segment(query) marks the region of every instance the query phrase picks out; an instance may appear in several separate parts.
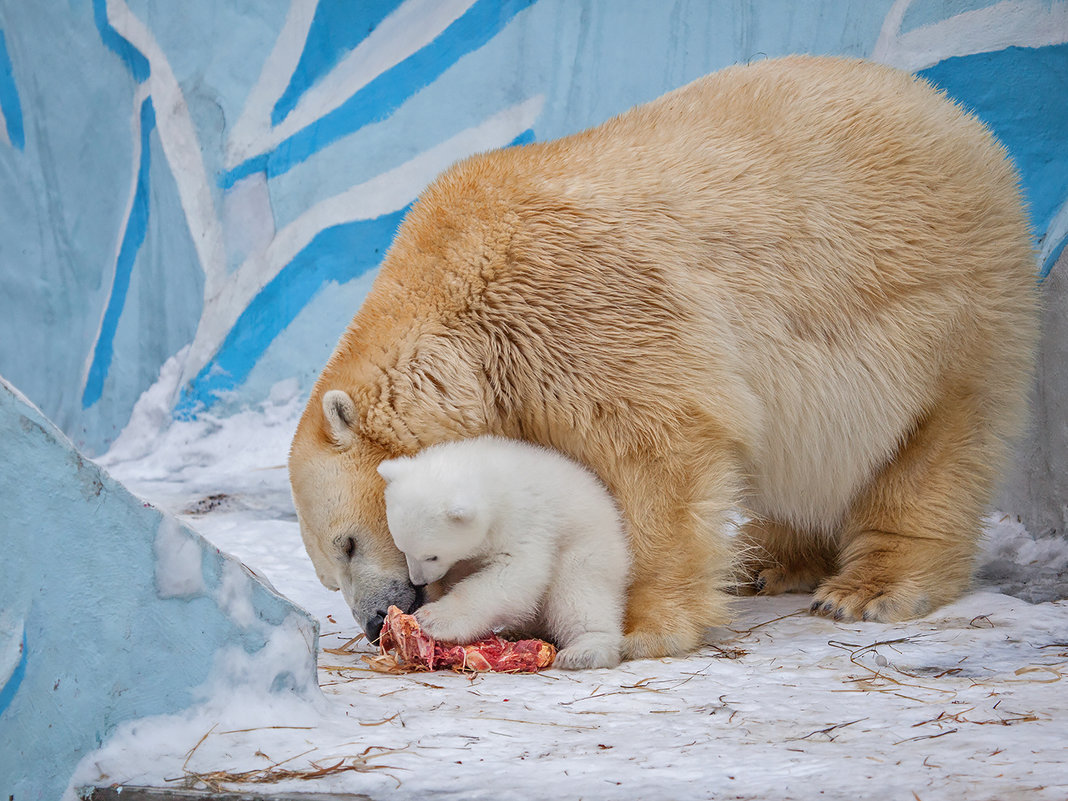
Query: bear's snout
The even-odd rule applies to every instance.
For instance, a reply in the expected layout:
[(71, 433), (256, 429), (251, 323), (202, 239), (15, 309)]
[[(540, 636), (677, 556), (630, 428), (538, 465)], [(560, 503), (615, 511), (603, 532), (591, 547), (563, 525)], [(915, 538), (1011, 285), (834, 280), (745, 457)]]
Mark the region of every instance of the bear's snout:
[(361, 621), (357, 610), (353, 610), (354, 617), (360, 623), (369, 642), (373, 645), (377, 645), (380, 634), (389, 606), (397, 606), (403, 613), (410, 613), (421, 606), (425, 600), (423, 588), (414, 586), (407, 582), (396, 581), (390, 584), (386, 592), (379, 594), (378, 603), (373, 605), (373, 611), (366, 619)]

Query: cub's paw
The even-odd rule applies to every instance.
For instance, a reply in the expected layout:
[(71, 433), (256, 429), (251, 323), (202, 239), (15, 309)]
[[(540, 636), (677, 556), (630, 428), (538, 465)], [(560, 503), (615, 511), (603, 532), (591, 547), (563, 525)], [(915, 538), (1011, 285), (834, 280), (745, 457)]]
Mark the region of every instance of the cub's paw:
[(838, 576), (823, 582), (813, 595), (813, 601), (810, 608), (812, 614), (848, 622), (860, 620), (885, 623), (898, 622), (922, 616), (931, 610), (931, 604), (926, 594), (912, 582), (905, 580), (882, 582), (855, 579), (848, 576)]
[(472, 616), (440, 602), (434, 602), (421, 607), (414, 612), (414, 616), (424, 632), (434, 639), (442, 642), (466, 644), (491, 634), (491, 628)]
[(576, 639), (557, 653), (553, 666), (567, 670), (575, 670), (617, 667), (621, 661), (620, 638), (601, 635), (586, 635)]

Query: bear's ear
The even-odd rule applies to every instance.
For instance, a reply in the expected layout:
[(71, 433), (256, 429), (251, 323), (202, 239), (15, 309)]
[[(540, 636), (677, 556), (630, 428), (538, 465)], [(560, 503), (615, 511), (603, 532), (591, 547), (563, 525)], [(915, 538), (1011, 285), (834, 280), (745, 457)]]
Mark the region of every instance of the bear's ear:
[(378, 474), (385, 480), (387, 484), (392, 482), (402, 474), (407, 465), (410, 460), (409, 457), (399, 457), (394, 459), (386, 460), (380, 463), (378, 467)]
[(323, 396), (322, 401), (323, 411), (330, 436), (339, 447), (346, 448), (352, 445), (354, 440), (358, 423), (358, 415), (356, 406), (349, 394), (342, 390), (329, 390)]

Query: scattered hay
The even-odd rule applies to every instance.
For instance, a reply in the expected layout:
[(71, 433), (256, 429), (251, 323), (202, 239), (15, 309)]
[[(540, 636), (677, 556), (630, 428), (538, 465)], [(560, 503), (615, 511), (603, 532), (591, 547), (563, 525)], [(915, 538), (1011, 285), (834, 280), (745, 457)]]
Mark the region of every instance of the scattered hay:
[[(878, 682), (891, 685), (891, 689), (908, 687), (940, 694), (957, 695), (956, 690), (899, 680), (883, 671), (882, 666), (873, 668), (859, 660), (859, 656), (873, 651), (881, 646), (892, 646), (903, 643), (912, 643), (916, 640), (928, 635), (922, 634), (878, 641), (865, 646), (833, 640), (828, 641), (829, 646), (849, 651), (849, 661), (869, 674), (848, 680), (857, 683), (859, 691), (885, 691), (888, 687), (882, 686)], [(910, 679), (918, 680), (924, 677), (908, 673), (895, 666), (891, 666), (895, 672)]]
[[(355, 756), (342, 758), (330, 765), (311, 761), (308, 768), (296, 769), (281, 766), (318, 749), (312, 749), (261, 769), (256, 769), (240, 772), (221, 770), (202, 772), (186, 771), (184, 777), (166, 780), (179, 782), (187, 789), (206, 789), (212, 792), (222, 792), (227, 784), (266, 784), (289, 780), (314, 780), (349, 772), (363, 773), (398, 769), (391, 766), (371, 763), (371, 759), (402, 750), (370, 745)], [(387, 773), (400, 787), (400, 779)]]
[[(283, 766), (320, 749), (313, 748), (262, 768), (238, 772), (226, 770), (196, 771), (189, 769), (189, 763), (194, 754), (215, 730), (219, 724), (214, 724), (187, 753), (182, 768), (184, 775), (164, 780), (169, 783), (178, 783), (185, 789), (206, 789), (212, 792), (222, 792), (226, 784), (266, 784), (289, 780), (314, 780), (349, 772), (363, 773), (400, 769), (393, 766), (372, 763), (373, 759), (405, 750), (404, 748), (390, 748), (382, 746), (368, 746), (360, 753), (350, 757), (342, 757), (331, 765), (309, 760), (309, 767), (297, 769)], [(268, 726), (251, 729), (227, 731), (218, 734), (242, 733), (259, 729), (304, 728), (308, 727)], [(380, 725), (394, 719), (388, 718), (382, 721), (362, 725)], [(261, 749), (257, 749), (256, 755), (270, 759)], [(401, 781), (392, 774), (385, 774), (392, 778), (400, 787)]]
[(385, 654), (372, 655), (364, 655), (360, 658), (368, 667), (373, 672), (392, 675), (401, 675), (413, 672), (430, 672), (430, 668), (424, 665), (402, 665), (394, 653), (390, 652)]
[(355, 655), (360, 653), (353, 648), (359, 642), (366, 640), (366, 634), (360, 633), (337, 648), (325, 648), (321, 651), (334, 655)]
[(747, 655), (749, 651), (739, 648), (733, 648), (725, 647), (710, 643), (706, 643), (706, 647), (713, 649), (715, 652), (712, 657), (716, 658), (734, 660), (739, 659)]

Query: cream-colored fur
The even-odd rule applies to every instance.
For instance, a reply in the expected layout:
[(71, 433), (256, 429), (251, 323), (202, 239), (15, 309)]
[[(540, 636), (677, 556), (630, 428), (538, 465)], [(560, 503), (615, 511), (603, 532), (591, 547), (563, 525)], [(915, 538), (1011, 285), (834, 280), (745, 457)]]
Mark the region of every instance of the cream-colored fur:
[(626, 619), (626, 656), (678, 654), (696, 646), (705, 628), (727, 620), (726, 591), (738, 566), (723, 532), (726, 512), (740, 505), (751, 517), (742, 558), (743, 582), (765, 592), (816, 588), (814, 611), (843, 618), (903, 619), (951, 600), (966, 587), (984, 510), (1009, 436), (1020, 422), (1035, 335), (1035, 283), (1029, 233), (1012, 166), (982, 125), (918, 78), (859, 60), (795, 57), (725, 69), (571, 138), (479, 155), (454, 166), (429, 187), (407, 217), (367, 299), (344, 335), (315, 388), (294, 440), (289, 469), (303, 536), (322, 581), (342, 588), (361, 624), (373, 623), (380, 604), (398, 596), (407, 570), (387, 530), (377, 463), (443, 441), (491, 433), (543, 443), (589, 466), (608, 486), (628, 519), (634, 562)]

